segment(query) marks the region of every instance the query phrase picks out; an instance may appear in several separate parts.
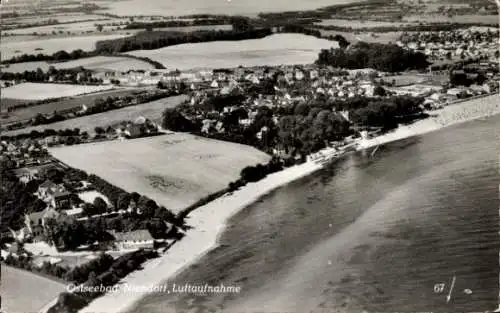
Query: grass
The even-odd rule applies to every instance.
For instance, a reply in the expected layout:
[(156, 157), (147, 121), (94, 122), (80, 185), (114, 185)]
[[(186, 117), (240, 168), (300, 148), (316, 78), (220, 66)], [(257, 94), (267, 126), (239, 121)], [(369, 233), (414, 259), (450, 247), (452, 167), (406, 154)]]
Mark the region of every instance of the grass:
[(22, 83), (2, 89), (2, 97), (11, 99), (32, 100), (32, 101), (50, 99), (56, 98), (69, 97), (113, 89), (114, 87), (110, 85), (106, 86), (92, 86), (82, 85), (60, 84), (29, 83)]
[(100, 176), (104, 179), (130, 192), (135, 191), (153, 199), (176, 213), (205, 196), (227, 187), (228, 183), (239, 178), (240, 171), (245, 167), (259, 163), (266, 163), (271, 158), (266, 154), (251, 147), (222, 141), (213, 140), (182, 133), (176, 133), (168, 135), (132, 140), (123, 142), (117, 141), (80, 145), (71, 147), (60, 147), (49, 150), (55, 157), (72, 166)]
[(158, 100), (151, 102), (119, 109), (97, 114), (76, 118), (51, 124), (25, 128), (13, 131), (5, 132), (5, 135), (14, 135), (22, 133), (28, 133), (33, 130), (42, 131), (45, 129), (53, 129), (57, 130), (71, 128), (79, 128), (83, 131), (93, 132), (94, 128), (97, 126), (103, 127), (126, 120), (131, 120), (136, 118), (139, 116), (158, 121), (161, 117), (163, 111), (168, 107), (174, 107), (188, 98), (185, 96), (176, 96)]
[(36, 312), (49, 302), (58, 296), (60, 292), (65, 291), (65, 285), (50, 279), (39, 276), (26, 271), (13, 268), (2, 264), (1, 269), (1, 282), (0, 287), (2, 298), (2, 308), (4, 312)]
[(307, 64), (315, 61), (320, 50), (332, 47), (337, 46), (336, 42), (326, 40), (300, 34), (276, 34), (261, 39), (257, 39), (237, 41), (221, 41), (191, 44), (184, 44), (153, 50), (138, 50), (127, 53), (138, 56), (145, 56), (161, 63), (168, 68), (188, 69), (197, 68), (228, 68), (241, 66), (255, 66), (270, 65), (293, 64)]
[[(63, 99), (48, 103), (20, 109), (10, 112), (6, 118), (2, 118), (2, 123), (9, 123), (19, 121), (21, 121), (32, 118), (38, 114), (51, 114), (55, 111), (60, 110), (69, 109), (85, 105), (88, 107), (92, 107), (97, 99), (110, 96), (118, 96), (131, 95), (139, 89), (116, 89), (118, 90), (113, 90), (86, 95)], [(2, 99), (2, 106), (11, 104), (16, 101), (9, 99)]]

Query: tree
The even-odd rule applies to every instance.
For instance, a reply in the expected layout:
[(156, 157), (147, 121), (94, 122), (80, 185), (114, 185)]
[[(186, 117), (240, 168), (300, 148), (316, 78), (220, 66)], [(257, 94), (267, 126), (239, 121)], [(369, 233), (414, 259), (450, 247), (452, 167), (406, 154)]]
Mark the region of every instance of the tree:
[(93, 271), (92, 270), (89, 274), (87, 282), (88, 287), (89, 286), (96, 286), (98, 285), (98, 281), (96, 273)]
[(94, 128), (94, 130), (97, 135), (101, 135), (105, 133), (105, 130), (101, 127), (98, 126)]
[(83, 205), (83, 213), (87, 216), (92, 216), (98, 213), (97, 212), (97, 211), (93, 204), (87, 203)]
[(162, 126), (166, 129), (170, 130), (175, 131), (185, 132), (193, 130), (193, 123), (189, 119), (185, 118), (181, 112), (174, 108), (167, 108), (163, 113)]
[(116, 206), (118, 210), (127, 210), (129, 206), (131, 199), (130, 195), (127, 193), (123, 193), (125, 194), (121, 194), (118, 198), (117, 204)]
[(386, 96), (387, 92), (386, 91), (383, 87), (380, 86), (376, 86), (374, 89), (374, 95), (377, 96)]
[(93, 204), (96, 212), (99, 214), (105, 213), (107, 211), (107, 207), (108, 207), (106, 202), (100, 197), (96, 197), (94, 200)]
[(104, 28), (102, 24), (98, 24), (97, 23), (96, 28), (99, 32), (102, 32), (103, 28)]
[(63, 183), (62, 182), (65, 175), (64, 172), (58, 169), (52, 168), (50, 168), (47, 172), (46, 176), (47, 178), (48, 179), (57, 184)]

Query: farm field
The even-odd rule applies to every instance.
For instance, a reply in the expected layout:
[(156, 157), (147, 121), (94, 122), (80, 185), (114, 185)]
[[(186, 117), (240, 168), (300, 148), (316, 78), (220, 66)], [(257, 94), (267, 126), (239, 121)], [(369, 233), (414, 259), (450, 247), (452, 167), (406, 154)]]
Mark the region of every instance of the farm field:
[[(118, 123), (125, 120), (133, 120), (140, 116), (153, 120), (159, 121), (163, 112), (166, 108), (171, 108), (176, 106), (187, 99), (187, 96), (182, 95), (162, 99), (147, 103), (123, 108), (106, 112), (80, 117), (46, 125), (35, 126), (17, 130), (5, 132), (5, 135), (9, 136), (24, 133), (28, 133), (34, 130), (41, 131), (45, 129), (53, 129), (57, 130), (71, 128), (69, 129), (79, 128), (90, 133), (94, 133), (94, 128), (98, 126), (103, 127), (112, 124)], [(93, 99), (85, 101), (88, 102), (93, 102)]]
[(479, 15), (481, 14), (473, 15), (458, 15), (450, 17), (439, 14), (427, 14), (429, 15), (410, 16), (406, 16), (402, 19), (407, 22), (412, 22), (435, 23), (446, 23), (485, 24), (499, 24), (499, 15)]
[[(10, 34), (19, 35), (32, 35), (35, 31), (38, 35), (43, 34), (52, 34), (53, 31), (57, 32), (61, 31), (65, 33), (69, 31), (69, 32), (73, 33), (77, 33), (89, 31), (97, 31), (96, 24), (120, 23), (123, 20), (119, 19), (108, 19), (106, 20), (98, 20), (77, 22), (73, 23), (61, 24), (48, 25), (31, 27), (27, 28), (13, 29), (6, 31)], [(103, 31), (108, 30), (112, 28), (116, 28), (118, 26), (104, 26)]]
[(108, 90), (114, 88), (114, 86), (89, 86), (81, 85), (59, 84), (29, 83), (23, 83), (2, 89), (2, 97), (6, 98), (26, 100), (41, 100), (74, 96)]
[(355, 32), (344, 32), (323, 30), (319, 30), (323, 36), (330, 36), (341, 35), (346, 38), (349, 42), (354, 43), (357, 41), (362, 41), (374, 43), (387, 43), (391, 42), (393, 43), (397, 41), (401, 37), (402, 32), (395, 32), (373, 33), (361, 32), (356, 34)]
[(72, 166), (100, 176), (104, 179), (130, 192), (134, 191), (147, 196), (176, 213), (187, 207), (203, 197), (227, 187), (230, 182), (239, 178), (241, 170), (246, 166), (269, 162), (270, 156), (252, 147), (221, 141), (213, 140), (182, 133), (173, 133), (168, 135), (124, 141), (105, 142), (54, 148), (49, 150), (55, 157)]
[(44, 39), (39, 37), (28, 36), (30, 37), (19, 36), (13, 37), (7, 37), (7, 41), (2, 38), (2, 44), (0, 50), (2, 55), (2, 59), (6, 60), (18, 55), (27, 54), (52, 54), (58, 51), (63, 50), (70, 52), (77, 49), (81, 49), (85, 51), (91, 51), (95, 49), (96, 42), (101, 40), (114, 39), (128, 36), (125, 34), (115, 34), (111, 35), (78, 36), (57, 38)]
[(308, 64), (315, 61), (320, 50), (338, 46), (336, 42), (300, 34), (275, 34), (261, 39), (257, 39), (237, 41), (221, 41), (191, 44), (184, 44), (153, 50), (139, 50), (128, 52), (131, 55), (148, 57), (163, 64), (166, 68), (177, 68), (180, 70), (198, 68), (228, 68), (241, 66), (255, 66), (270, 65), (293, 64)]
[(27, 62), (10, 64), (2, 64), (1, 68), (2, 72), (7, 72), (14, 73), (28, 71), (36, 71), (38, 67), (39, 68), (43, 71), (47, 71), (49, 68), (51, 64), (47, 62), (43, 61), (35, 61), (31, 62)]
[(2, 65), (2, 71), (5, 72), (17, 73), (27, 71), (35, 71), (39, 68), (44, 71), (47, 71), (51, 65), (52, 66), (57, 69), (68, 69), (82, 66), (86, 69), (93, 70), (100, 70), (104, 69), (108, 70), (125, 72), (129, 70), (140, 70), (138, 69), (147, 70), (154, 69), (154, 66), (147, 62), (127, 57), (96, 56), (96, 57), (83, 58), (81, 59), (64, 62), (55, 62), (51, 63), (43, 61), (26, 62)]
[(22, 25), (40, 23), (45, 23), (49, 20), (56, 20), (61, 23), (72, 22), (84, 21), (89, 20), (97, 20), (108, 19), (102, 15), (79, 13), (65, 13), (67, 14), (59, 13), (61, 14), (45, 15), (42, 17), (38, 16), (30, 17), (5, 18), (1, 21), (6, 25)]
[(319, 23), (315, 23), (318, 25), (329, 26), (350, 27), (354, 29), (360, 28), (379, 27), (397, 27), (411, 25), (414, 23), (405, 22), (407, 23), (395, 22), (369, 21), (370, 20), (359, 20), (337, 19), (329, 19), (327, 20), (323, 20)]
[[(80, 107), (85, 104), (88, 107), (93, 107), (97, 99), (109, 96), (123, 96), (132, 94), (139, 89), (116, 89), (118, 90), (113, 90), (96, 93), (59, 100), (52, 102), (16, 110), (8, 113), (8, 117), (1, 120), (2, 123), (10, 123), (30, 119), (34, 117), (38, 114), (51, 114), (55, 111)], [(9, 99), (2, 99), (2, 105), (8, 105), (13, 102)]]
[(1, 275), (0, 292), (2, 296), (2, 311), (7, 313), (36, 312), (56, 297), (62, 292), (66, 290), (66, 285), (25, 271), (2, 265), (1, 268)]
[(65, 62), (52, 64), (58, 69), (66, 69), (78, 67), (82, 66), (86, 69), (93, 70), (104, 69), (108, 70), (125, 72), (129, 70), (140, 70), (138, 69), (147, 70), (154, 69), (154, 66), (147, 62), (131, 58), (125, 57), (117, 57), (98, 56), (92, 57)]
[(271, 1), (267, 0), (241, 1), (218, 1), (192, 0), (188, 2), (180, 2), (176, 0), (127, 0), (118, 2), (104, 1), (98, 4), (110, 8), (104, 12), (120, 15), (132, 15), (136, 14), (139, 7), (142, 15), (159, 15), (178, 16), (196, 14), (250, 15), (254, 16), (261, 12), (281, 12), (286, 11), (309, 10), (331, 5), (349, 3), (353, 0), (311, 0), (307, 1), (299, 0), (275, 0)]

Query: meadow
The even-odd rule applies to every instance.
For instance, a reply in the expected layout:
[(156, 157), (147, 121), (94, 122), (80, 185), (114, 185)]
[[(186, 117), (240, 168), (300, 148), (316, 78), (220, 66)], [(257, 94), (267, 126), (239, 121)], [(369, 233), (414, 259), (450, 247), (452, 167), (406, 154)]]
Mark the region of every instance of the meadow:
[(2, 97), (5, 98), (28, 100), (41, 100), (74, 96), (86, 94), (113, 89), (113, 85), (101, 86), (78, 85), (64, 84), (23, 83), (2, 89)]
[(173, 133), (168, 135), (123, 141), (114, 141), (53, 148), (49, 150), (55, 157), (72, 166), (97, 175), (129, 192), (135, 191), (147, 196), (176, 213), (206, 196), (227, 187), (229, 183), (239, 178), (241, 170), (246, 166), (269, 162), (270, 156), (252, 147), (221, 141), (213, 140), (182, 133)]
[(70, 128), (70, 129), (77, 128), (90, 133), (94, 133), (94, 128), (98, 126), (105, 127), (108, 125), (118, 123), (122, 121), (133, 120), (140, 116), (159, 122), (163, 111), (167, 108), (171, 108), (175, 107), (187, 99), (187, 96), (182, 95), (162, 99), (142, 104), (96, 114), (80, 117), (46, 125), (35, 126), (17, 130), (4, 132), (4, 134), (9, 136), (24, 133), (28, 133), (34, 130), (41, 131), (45, 129), (51, 129), (60, 130)]
[(338, 46), (337, 42), (320, 39), (310, 36), (299, 34), (276, 34), (261, 39), (257, 39), (236, 41), (221, 41), (191, 44), (184, 44), (153, 50), (139, 50), (128, 52), (127, 54), (144, 57), (148, 57), (163, 64), (166, 68), (176, 68), (180, 70), (198, 68), (231, 68), (240, 66), (240, 65), (248, 67), (254, 66), (292, 64), (308, 64), (315, 61), (320, 50)]
[(59, 293), (65, 291), (66, 287), (64, 284), (55, 281), (32, 273), (7, 266), (2, 264), (1, 269), (1, 275), (0, 292), (2, 296), (2, 312), (10, 313), (25, 312), (37, 312), (48, 303), (59, 295)]
[[(7, 117), (1, 120), (2, 123), (10, 123), (30, 119), (34, 117), (38, 114), (51, 114), (55, 111), (80, 107), (85, 104), (89, 108), (94, 106), (97, 99), (101, 99), (108, 96), (121, 96), (130, 95), (137, 91), (137, 89), (116, 89), (118, 90), (113, 90), (73, 97), (57, 100), (44, 104), (37, 105), (30, 107), (19, 109), (12, 112), (9, 112)], [(14, 101), (11, 99), (2, 99), (2, 105), (8, 106), (10, 103), (15, 104), (19, 103), (19, 100)], [(71, 120), (68, 121), (71, 125)], [(73, 126), (68, 128), (74, 128)]]

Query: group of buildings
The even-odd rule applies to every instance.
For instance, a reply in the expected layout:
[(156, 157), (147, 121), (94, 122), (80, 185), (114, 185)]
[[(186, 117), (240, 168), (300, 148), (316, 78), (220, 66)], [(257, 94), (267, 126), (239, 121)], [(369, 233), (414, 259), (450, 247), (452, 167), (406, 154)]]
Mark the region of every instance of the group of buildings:
[(458, 29), (450, 31), (440, 31), (418, 32), (405, 33), (402, 37), (396, 44), (407, 49), (421, 52), (428, 56), (430, 61), (460, 59), (480, 59), (485, 60), (498, 61), (499, 46), (498, 45), (498, 29), (494, 31), (479, 31), (472, 28)]
[[(64, 172), (67, 166), (48, 155), (44, 147), (40, 146), (36, 140), (26, 139), (15, 141), (0, 141), (0, 157), (3, 162), (7, 159), (14, 160), (10, 166), (16, 176), (24, 185), (34, 181), (42, 181), (34, 194), (43, 205), (40, 211), (24, 213), (24, 228), (4, 234), (25, 242), (42, 242), (46, 240), (47, 232), (55, 225), (67, 222), (82, 221), (91, 218), (113, 216), (134, 210), (140, 212), (139, 208), (132, 208), (134, 204), (130, 205), (129, 209), (124, 212), (109, 212), (94, 216), (86, 216), (84, 209), (85, 203), (91, 204), (96, 197), (100, 197), (106, 200), (109, 211), (112, 207), (106, 197), (92, 187), (92, 184), (86, 181), (69, 181), (65, 179), (59, 183), (54, 183), (50, 178), (50, 172), (54, 170)], [(144, 248), (154, 249), (155, 245), (155, 240), (147, 230), (142, 229), (133, 231), (119, 232), (110, 231), (112, 242), (106, 243), (111, 249), (126, 250)]]

